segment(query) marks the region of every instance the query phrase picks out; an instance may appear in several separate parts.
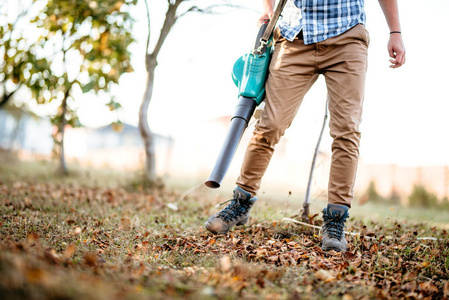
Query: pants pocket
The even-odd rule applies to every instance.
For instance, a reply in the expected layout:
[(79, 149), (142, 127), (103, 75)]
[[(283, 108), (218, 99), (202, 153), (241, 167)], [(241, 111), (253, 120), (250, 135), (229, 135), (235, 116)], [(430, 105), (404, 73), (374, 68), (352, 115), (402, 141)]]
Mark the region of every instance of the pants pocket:
[(369, 33), (365, 26), (363, 24), (359, 24), (357, 25), (356, 25), (359, 37), (362, 42), (368, 47), (370, 43)]
[(273, 40), (275, 44), (286, 40), (282, 35), (281, 36), (280, 30), (278, 26), (273, 32)]

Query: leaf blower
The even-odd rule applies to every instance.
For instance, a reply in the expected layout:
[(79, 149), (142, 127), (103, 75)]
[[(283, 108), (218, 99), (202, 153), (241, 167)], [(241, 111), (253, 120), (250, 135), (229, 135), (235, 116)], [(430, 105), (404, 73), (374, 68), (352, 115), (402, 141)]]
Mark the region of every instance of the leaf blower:
[(222, 180), (226, 173), (239, 143), (244, 132), (247, 127), (256, 107), (263, 101), (265, 94), (265, 83), (267, 76), (271, 55), (274, 49), (272, 34), (275, 24), (285, 4), (286, 0), (281, 0), (278, 5), (273, 17), (268, 24), (266, 21), (260, 28), (253, 48), (251, 52), (244, 55), (235, 62), (232, 73), (232, 78), (238, 89), (239, 100), (231, 120), (231, 125), (214, 167), (205, 185), (210, 188), (219, 188)]

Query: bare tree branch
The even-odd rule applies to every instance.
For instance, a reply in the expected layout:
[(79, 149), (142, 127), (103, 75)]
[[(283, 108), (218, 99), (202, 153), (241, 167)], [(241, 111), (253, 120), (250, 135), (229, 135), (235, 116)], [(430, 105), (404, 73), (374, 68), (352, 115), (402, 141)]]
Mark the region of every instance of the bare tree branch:
[(205, 8), (201, 8), (197, 6), (193, 6), (181, 14), (180, 14), (178, 18), (182, 17), (190, 12), (204, 13), (209, 14), (214, 13), (212, 9), (225, 7), (229, 8), (248, 9), (250, 9), (247, 7), (238, 5), (226, 4), (218, 4), (216, 5), (212, 5)]
[[(157, 57), (162, 46), (171, 29), (178, 19), (184, 16), (189, 12), (208, 13), (214, 13), (213, 10), (219, 8), (228, 7), (226, 8), (251, 9), (243, 6), (228, 4), (219, 4), (213, 5), (203, 8), (201, 8), (195, 5), (191, 7), (184, 12), (177, 16), (176, 14), (178, 9), (179, 5), (184, 2), (188, 2), (190, 0), (167, 0), (168, 4), (168, 9), (167, 9), (163, 25), (157, 42), (152, 52), (153, 53), (149, 53), (150, 31), (148, 33), (146, 54), (151, 56), (155, 58)], [(150, 30), (150, 18), (147, 0), (144, 1), (147, 7), (148, 30)]]
[(147, 17), (148, 29), (148, 33), (146, 47), (146, 52), (144, 53), (148, 54), (149, 48), (150, 38), (151, 32), (151, 28), (150, 24), (151, 24), (150, 20), (150, 16), (148, 3), (147, 0), (143, 1), (145, 2)]
[(329, 95), (327, 95), (325, 110), (324, 118), (323, 123), (318, 140), (316, 146), (312, 161), (306, 193), (303, 205), (303, 211), (301, 216), (303, 222), (309, 223), (309, 213), (310, 199), (311, 187), (315, 166), (319, 151), (319, 149), (323, 134), (326, 124), (328, 117)]
[(162, 46), (171, 29), (177, 20), (179, 18), (176, 16), (176, 12), (178, 8), (178, 6), (185, 0), (176, 0), (173, 4), (169, 4), (163, 26), (162, 26), (160, 35), (155, 47), (154, 47), (153, 51), (150, 55), (153, 57), (157, 57)]

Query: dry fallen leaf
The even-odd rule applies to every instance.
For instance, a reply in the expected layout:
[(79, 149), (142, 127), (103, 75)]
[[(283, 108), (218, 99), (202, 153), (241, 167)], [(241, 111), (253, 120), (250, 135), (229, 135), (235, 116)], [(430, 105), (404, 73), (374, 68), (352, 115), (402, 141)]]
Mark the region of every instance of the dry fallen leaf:
[(404, 275), (403, 280), (405, 281), (409, 281), (416, 280), (417, 275), (416, 273), (412, 271), (413, 272), (408, 272), (408, 273)]
[(223, 272), (227, 272), (231, 270), (232, 266), (231, 258), (227, 255), (224, 255), (220, 260), (220, 262), (221, 268)]
[(76, 246), (72, 244), (70, 245), (68, 245), (63, 255), (63, 257), (67, 259), (72, 257), (74, 254), (76, 250)]
[(268, 252), (267, 249), (257, 249), (256, 252), (256, 257), (261, 258), (267, 257), (268, 256)]
[(438, 293), (438, 288), (434, 285), (433, 285), (431, 281), (426, 281), (428, 282), (423, 282), (418, 285), (419, 289), (428, 293)]
[(79, 227), (77, 227), (72, 231), (74, 232), (72, 232), (74, 236), (80, 235), (82, 231), (83, 230)]
[(131, 223), (129, 219), (125, 218), (121, 218), (121, 225), (123, 226), (123, 230), (129, 230), (130, 228)]
[(314, 273), (315, 278), (316, 278), (322, 281), (327, 282), (333, 281), (335, 278), (336, 277), (332, 276), (330, 272), (326, 270), (322, 269), (320, 269)]
[(270, 261), (275, 262), (279, 261), (279, 256), (275, 255), (273, 256), (271, 256), (267, 259)]
[(86, 254), (85, 253), (84, 260), (85, 262), (88, 266), (92, 267), (96, 265), (98, 261), (98, 257), (96, 253), (91, 252)]
[(45, 251), (44, 255), (47, 260), (48, 261), (52, 263), (59, 263), (60, 261), (60, 257), (57, 253), (55, 249), (51, 248), (50, 248)]
[(342, 300), (352, 300), (355, 298), (350, 294), (344, 294), (341, 299)]
[(44, 281), (45, 281), (48, 276), (48, 274), (43, 270), (39, 268), (31, 268), (27, 269), (25, 274), (28, 281), (32, 283), (38, 283)]
[(33, 232), (34, 233), (29, 233), (26, 238), (28, 243), (31, 244), (32, 244), (39, 241), (39, 237), (38, 234)]
[(444, 296), (445, 298), (449, 297), (449, 281), (446, 281), (444, 285)]
[(361, 266), (360, 265), (362, 264), (362, 259), (360, 258), (356, 258), (355, 260), (349, 263), (353, 268), (357, 268)]

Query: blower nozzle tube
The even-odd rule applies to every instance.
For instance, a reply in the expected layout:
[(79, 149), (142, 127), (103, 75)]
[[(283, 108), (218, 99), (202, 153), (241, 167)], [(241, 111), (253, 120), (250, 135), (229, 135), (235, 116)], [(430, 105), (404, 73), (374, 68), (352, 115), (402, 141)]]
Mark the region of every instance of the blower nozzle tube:
[(257, 103), (254, 99), (241, 96), (235, 110), (234, 115), (231, 119), (231, 125), (215, 165), (208, 179), (205, 183), (207, 187), (215, 189), (220, 187), (221, 182), (227, 171), (243, 134), (252, 116), (257, 105)]

